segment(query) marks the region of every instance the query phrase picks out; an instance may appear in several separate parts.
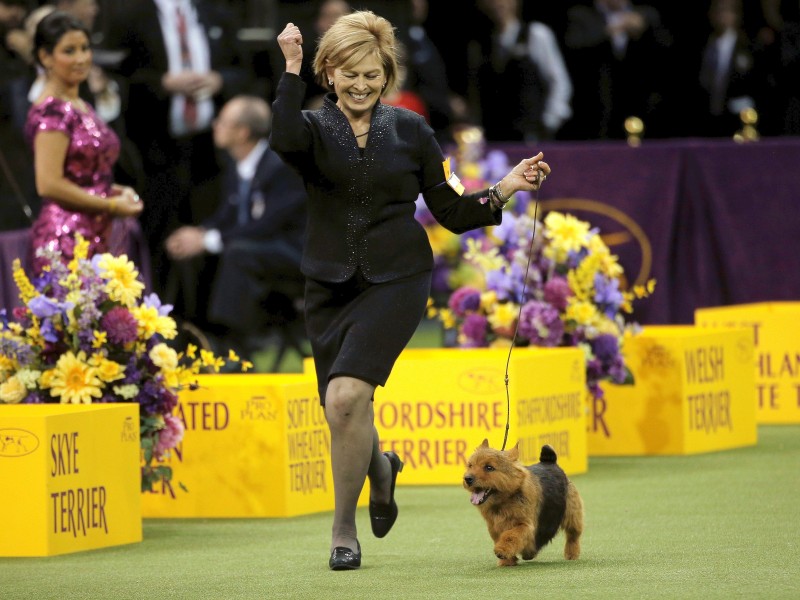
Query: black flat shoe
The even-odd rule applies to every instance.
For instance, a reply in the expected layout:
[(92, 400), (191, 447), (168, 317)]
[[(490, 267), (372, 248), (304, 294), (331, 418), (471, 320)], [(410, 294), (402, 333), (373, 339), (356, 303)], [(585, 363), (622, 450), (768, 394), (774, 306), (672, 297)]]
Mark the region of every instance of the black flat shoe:
[(370, 501), (369, 506), (370, 521), (373, 533), (377, 538), (382, 538), (388, 534), (395, 522), (398, 514), (398, 508), (394, 499), (395, 485), (398, 472), (402, 471), (404, 464), (400, 458), (392, 451), (388, 451), (383, 453), (388, 459), (391, 465), (392, 475), (390, 495), (390, 500), (388, 504), (383, 504)]
[(329, 561), (329, 568), (336, 571), (341, 570), (354, 570), (360, 568), (361, 564), (361, 550), (360, 545), (357, 541), (357, 552), (345, 547), (336, 547), (332, 552)]

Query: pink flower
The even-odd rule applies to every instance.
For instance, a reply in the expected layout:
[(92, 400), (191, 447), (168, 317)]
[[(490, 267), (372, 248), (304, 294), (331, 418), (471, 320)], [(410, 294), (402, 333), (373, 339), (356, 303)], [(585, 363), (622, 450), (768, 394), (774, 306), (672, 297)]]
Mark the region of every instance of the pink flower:
[(108, 336), (108, 339), (111, 343), (120, 345), (137, 340), (138, 326), (136, 319), (126, 308), (118, 306), (113, 308), (101, 318), (101, 326)]
[(176, 446), (182, 440), (184, 432), (184, 426), (182, 421), (177, 417), (168, 413), (164, 418), (165, 423), (165, 427), (159, 431), (158, 438), (154, 452), (156, 458), (161, 458), (167, 452)]

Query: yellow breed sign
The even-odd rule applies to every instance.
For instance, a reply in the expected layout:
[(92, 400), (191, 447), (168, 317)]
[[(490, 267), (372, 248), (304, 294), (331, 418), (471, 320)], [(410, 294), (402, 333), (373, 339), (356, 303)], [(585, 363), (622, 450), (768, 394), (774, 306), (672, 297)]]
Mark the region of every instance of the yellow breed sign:
[(691, 454), (754, 445), (757, 441), (754, 374), (751, 367), (753, 352), (752, 336), (744, 329), (713, 330), (689, 326), (649, 326), (640, 334), (625, 341), (625, 355), (635, 379), (634, 386), (625, 386), (603, 383), (605, 398), (590, 400), (589, 434), (589, 455), (652, 455)]
[(8, 405), (0, 407), (0, 481), (4, 490), (0, 497), (0, 556), (48, 556), (142, 541), (140, 485), (139, 405), (123, 403), (86, 405)]
[[(491, 446), (498, 448), (502, 446), (508, 410), (505, 387), (505, 369), (508, 349), (407, 349), (400, 356), (385, 387), (379, 387), (375, 394), (375, 422), (381, 435), (382, 449), (395, 451), (405, 462), (405, 469), (397, 484), (460, 484), (468, 456), (487, 437)], [(521, 460), (526, 463), (538, 462), (541, 445), (550, 444), (558, 453), (558, 462), (567, 473), (575, 474), (587, 471), (584, 357), (577, 348), (544, 349), (538, 348), (514, 348), (509, 367), (510, 425), (506, 449), (519, 442)], [(313, 363), (308, 359), (305, 367), (313, 372)]]
[(184, 439), (167, 462), (173, 467), (173, 480), (156, 491), (143, 494), (143, 514), (147, 517), (283, 517), (333, 510), (333, 484), (330, 465), (330, 434), (319, 402), (315, 379), (302, 374), (238, 375), (206, 375), (198, 377), (199, 389), (182, 393), (177, 411), (185, 426)]
[(773, 302), (699, 309), (695, 311), (695, 323), (702, 327), (744, 327), (751, 330), (755, 347), (755, 381), (757, 396), (757, 419), (760, 424), (781, 424), (800, 423), (800, 302)]

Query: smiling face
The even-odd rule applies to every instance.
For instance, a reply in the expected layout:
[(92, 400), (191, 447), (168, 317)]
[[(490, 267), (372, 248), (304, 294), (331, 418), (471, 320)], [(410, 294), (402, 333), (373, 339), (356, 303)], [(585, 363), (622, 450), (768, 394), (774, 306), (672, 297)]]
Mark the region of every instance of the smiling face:
[(92, 62), (92, 52), (88, 38), (84, 32), (77, 30), (73, 30), (64, 34), (55, 46), (51, 54), (41, 49), (40, 60), (48, 71), (50, 76), (61, 82), (66, 87), (74, 87), (83, 82), (88, 76)]
[(379, 99), (386, 80), (383, 65), (376, 56), (370, 55), (357, 63), (343, 67), (328, 69), (328, 77), (333, 80), (334, 91), (338, 97), (337, 106), (350, 117), (355, 118), (362, 116), (373, 108)]

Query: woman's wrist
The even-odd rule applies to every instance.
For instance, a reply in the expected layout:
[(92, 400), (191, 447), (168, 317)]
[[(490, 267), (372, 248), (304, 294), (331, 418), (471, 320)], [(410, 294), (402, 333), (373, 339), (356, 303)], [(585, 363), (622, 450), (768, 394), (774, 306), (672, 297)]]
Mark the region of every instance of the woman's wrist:
[(286, 61), (285, 70), (286, 72), (298, 75), (300, 74), (302, 65), (302, 61)]
[(108, 199), (108, 203), (106, 211), (109, 215), (114, 216), (117, 214), (117, 208), (118, 202), (117, 197), (113, 196)]
[(504, 209), (510, 197), (505, 195), (502, 188), (502, 180), (489, 188), (488, 193), (489, 202), (495, 209), (500, 210)]

